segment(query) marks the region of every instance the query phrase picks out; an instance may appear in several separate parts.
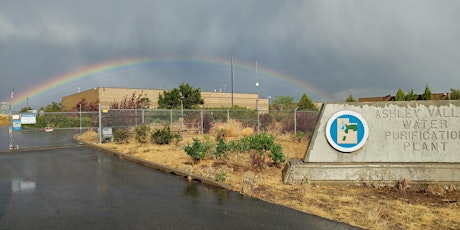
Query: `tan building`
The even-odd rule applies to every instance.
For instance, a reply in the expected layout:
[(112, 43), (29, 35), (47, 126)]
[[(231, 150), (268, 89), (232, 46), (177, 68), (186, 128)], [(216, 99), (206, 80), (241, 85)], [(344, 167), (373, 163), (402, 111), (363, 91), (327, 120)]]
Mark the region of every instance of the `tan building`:
[[(61, 102), (65, 110), (72, 110), (77, 107), (77, 106), (84, 98), (88, 104), (99, 102), (103, 108), (109, 108), (112, 103), (121, 101), (126, 97), (130, 98), (133, 93), (137, 95), (141, 94), (150, 99), (150, 108), (154, 109), (158, 108), (158, 100), (159, 94), (165, 90), (151, 89), (124, 88), (98, 87), (89, 90), (63, 97), (62, 97)], [(263, 111), (268, 109), (268, 98), (259, 98), (258, 94), (251, 94), (233, 93), (233, 104), (239, 106), (254, 109), (258, 108)], [(212, 92), (201, 92), (201, 95), (204, 100), (204, 105), (201, 106), (205, 108), (227, 107), (231, 107), (232, 103), (232, 93)]]

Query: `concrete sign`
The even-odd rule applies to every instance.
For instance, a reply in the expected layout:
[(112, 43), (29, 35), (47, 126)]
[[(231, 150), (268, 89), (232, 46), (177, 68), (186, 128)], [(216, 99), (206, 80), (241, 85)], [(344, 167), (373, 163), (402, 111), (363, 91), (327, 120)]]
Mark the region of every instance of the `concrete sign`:
[[(343, 103), (339, 104), (325, 104), (321, 110), (319, 120), (303, 161), (290, 161), (291, 171), (287, 170), (287, 174), (291, 173), (290, 179), (285, 176), (284, 180), (299, 180), (316, 178), (323, 181), (332, 180), (374, 180), (378, 178), (386, 180), (399, 180), (406, 177), (415, 181), (460, 181), (460, 128), (460, 101), (412, 101), (408, 102)], [(303, 172), (300, 168), (304, 168)]]
[[(327, 104), (323, 109), (317, 128), (316, 135), (309, 147), (304, 162), (460, 162), (460, 155), (458, 151), (460, 147), (460, 104), (456, 101), (440, 101), (418, 102), (411, 102), (338, 104)], [(347, 141), (346, 137), (356, 144), (340, 144)], [(361, 129), (355, 131), (352, 123), (356, 124)], [(334, 136), (330, 133), (339, 133)], [(367, 124), (369, 124), (367, 132)]]

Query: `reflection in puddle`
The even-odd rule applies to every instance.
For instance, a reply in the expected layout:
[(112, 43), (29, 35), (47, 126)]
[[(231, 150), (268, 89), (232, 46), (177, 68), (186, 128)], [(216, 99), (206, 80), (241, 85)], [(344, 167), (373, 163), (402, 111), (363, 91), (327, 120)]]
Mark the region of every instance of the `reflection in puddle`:
[(200, 182), (195, 182), (191, 181), (188, 185), (184, 187), (183, 194), (184, 196), (189, 197), (190, 197), (193, 203), (199, 203), (197, 202), (204, 200), (199, 196), (204, 195), (207, 199), (208, 200), (215, 200), (216, 204), (221, 205), (225, 204), (225, 203), (231, 199), (230, 195), (231, 193), (227, 190), (205, 185)]
[(16, 179), (11, 182), (11, 190), (14, 192), (24, 191), (27, 192), (31, 192), (35, 191), (36, 186), (36, 182), (32, 181), (22, 180), (16, 180)]

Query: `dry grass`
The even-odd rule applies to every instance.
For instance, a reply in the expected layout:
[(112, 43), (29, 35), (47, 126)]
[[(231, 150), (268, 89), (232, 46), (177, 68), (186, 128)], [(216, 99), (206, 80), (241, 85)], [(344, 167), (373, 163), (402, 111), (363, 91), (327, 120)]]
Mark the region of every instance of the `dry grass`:
[(0, 114), (0, 126), (4, 126), (8, 125), (9, 121), (9, 119), (8, 115), (2, 114)]
[[(127, 154), (131, 154), (144, 159), (202, 175), (214, 180), (217, 173), (225, 172), (227, 176), (225, 181), (235, 191), (273, 203), (284, 205), (298, 210), (364, 228), (373, 229), (460, 229), (460, 207), (459, 203), (460, 193), (452, 186), (430, 186), (422, 189), (418, 188), (411, 188), (409, 180), (405, 179), (398, 185), (382, 187), (368, 186), (342, 186), (306, 184), (302, 185), (289, 185), (282, 183), (282, 169), (274, 166), (267, 166), (262, 169), (251, 168), (249, 154), (235, 153), (230, 154), (227, 158), (218, 160), (209, 157), (194, 165), (191, 158), (185, 154), (183, 148), (187, 143), (191, 143), (195, 135), (186, 135), (180, 143), (165, 146), (149, 144), (140, 145), (131, 140), (128, 144), (120, 145), (112, 143), (104, 144), (100, 146), (117, 150)], [(278, 135), (277, 140), (283, 147), (283, 152), (287, 158), (304, 158), (307, 142), (297, 143), (286, 135)], [(253, 130), (244, 129), (236, 121), (229, 124), (217, 124), (220, 133), (224, 133), (227, 140), (251, 134)], [(97, 142), (97, 133), (84, 133), (85, 141)], [(202, 139), (215, 140), (216, 132), (200, 137)]]

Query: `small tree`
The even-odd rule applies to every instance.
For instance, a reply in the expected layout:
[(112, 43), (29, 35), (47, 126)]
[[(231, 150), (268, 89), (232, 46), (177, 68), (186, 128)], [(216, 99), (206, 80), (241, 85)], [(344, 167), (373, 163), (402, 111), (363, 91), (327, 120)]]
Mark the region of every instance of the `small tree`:
[(345, 102), (356, 102), (356, 99), (351, 95), (353, 94), (348, 94), (350, 95), (346, 98)]
[(25, 113), (29, 111), (29, 110), (33, 110), (32, 109), (30, 106), (26, 106), (22, 108), (21, 107), (20, 113)]
[(80, 109), (80, 104), (81, 106), (81, 110), (84, 111), (98, 111), (99, 109), (99, 103), (98, 101), (89, 103), (86, 99), (87, 98), (83, 98), (73, 107), (72, 111), (79, 111)]
[(451, 88), (450, 99), (453, 100), (459, 100), (460, 98), (460, 89), (455, 89)]
[(271, 104), (270, 105), (271, 108), (269, 109), (276, 110), (292, 110), (291, 105), (293, 102), (294, 98), (290, 96), (275, 96), (275, 97)]
[(403, 90), (400, 88), (399, 88), (395, 96), (395, 101), (405, 101), (406, 99), (406, 97)]
[(306, 94), (305, 92), (300, 99), (297, 105), (300, 111), (301, 110), (318, 110), (316, 106)]
[(417, 100), (418, 98), (418, 94), (415, 94), (414, 90), (412, 88), (407, 94), (405, 97), (405, 100), (408, 101)]
[(146, 95), (142, 95), (143, 92), (137, 95), (137, 92), (133, 92), (131, 96), (130, 97), (126, 96), (120, 101), (118, 102), (112, 102), (110, 105), (110, 109), (146, 109), (150, 107), (150, 100)]
[(428, 86), (428, 84), (426, 84), (426, 87), (424, 92), (421, 96), (421, 99), (424, 100), (431, 100), (432, 96), (431, 98), (431, 91)]
[(62, 112), (63, 110), (63, 108), (62, 103), (58, 102), (52, 102), (49, 104), (45, 106), (47, 107), (42, 107), (39, 109), (45, 112)]
[(180, 108), (182, 102), (183, 108), (188, 109), (194, 108), (198, 105), (204, 104), (204, 100), (201, 96), (201, 92), (200, 88), (195, 88), (191, 87), (188, 83), (180, 83), (179, 88), (175, 88), (169, 91), (165, 91), (159, 94), (158, 102), (159, 108), (165, 109), (172, 108)]

